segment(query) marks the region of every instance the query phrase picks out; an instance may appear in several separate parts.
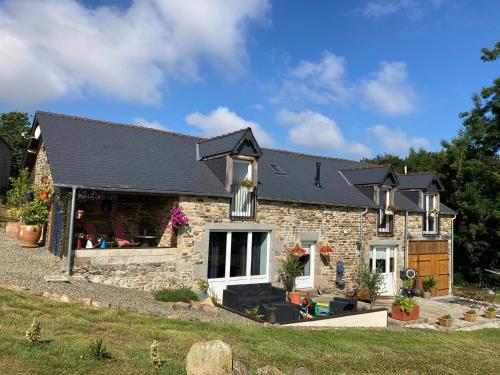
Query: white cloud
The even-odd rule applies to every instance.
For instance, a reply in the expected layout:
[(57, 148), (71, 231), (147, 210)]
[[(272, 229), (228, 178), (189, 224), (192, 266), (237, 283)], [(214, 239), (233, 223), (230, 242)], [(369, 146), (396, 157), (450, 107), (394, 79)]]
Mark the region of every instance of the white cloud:
[(363, 94), (368, 105), (372, 107), (375, 111), (392, 115), (406, 114), (414, 111), (416, 96), (412, 87), (408, 79), (407, 68), (405, 62), (382, 62), (380, 70), (376, 73), (373, 78), (365, 80), (362, 85)]
[(305, 111), (299, 113), (283, 110), (278, 113), (277, 118), (280, 123), (292, 125), (288, 133), (290, 140), (295, 144), (301, 146), (329, 151), (339, 151), (362, 156), (369, 156), (371, 152), (369, 148), (359, 143), (353, 143), (346, 141), (340, 129), (334, 120), (317, 112)]
[(325, 51), (319, 61), (315, 62), (305, 60), (300, 62), (287, 76), (282, 83), (278, 93), (271, 100), (275, 102), (298, 101), (302, 101), (306, 99), (319, 104), (341, 103), (346, 101), (352, 96), (352, 88), (347, 83), (345, 79), (345, 70), (346, 60), (342, 57), (329, 52)]
[(163, 88), (168, 79), (194, 80), (199, 79), (198, 64), (207, 61), (224, 74), (234, 75), (243, 71), (247, 58), (245, 42), (246, 26), (250, 21), (264, 21), (270, 7), (267, 0), (244, 0), (236, 1), (214, 0), (209, 2), (202, 0), (134, 0), (128, 8), (101, 6), (91, 8), (76, 0), (6, 0), (0, 4), (0, 100), (13, 106), (35, 104), (65, 96), (96, 93), (123, 100), (154, 104), (161, 102)]
[(209, 137), (215, 136), (249, 127), (251, 127), (254, 135), (258, 143), (262, 146), (271, 146), (274, 142), (271, 136), (257, 123), (252, 121), (248, 121), (239, 116), (234, 112), (230, 111), (227, 107), (219, 107), (207, 115), (196, 112), (190, 114), (186, 116), (186, 121), (187, 123), (200, 129), (203, 135)]
[(368, 128), (368, 136), (380, 145), (384, 152), (395, 153), (407, 152), (410, 147), (419, 148), (429, 148), (430, 144), (429, 140), (423, 137), (416, 137), (410, 136), (399, 128), (391, 128), (385, 125), (381, 124)]
[(137, 117), (132, 120), (133, 125), (134, 124), (140, 126), (157, 129), (162, 130), (168, 130), (168, 128), (161, 123), (157, 121), (149, 121), (141, 117)]
[(442, 6), (447, 0), (371, 0), (364, 3), (360, 11), (363, 16), (373, 18), (377, 18), (398, 13), (402, 13), (412, 19), (420, 18), (428, 12), (428, 11), (436, 9)]

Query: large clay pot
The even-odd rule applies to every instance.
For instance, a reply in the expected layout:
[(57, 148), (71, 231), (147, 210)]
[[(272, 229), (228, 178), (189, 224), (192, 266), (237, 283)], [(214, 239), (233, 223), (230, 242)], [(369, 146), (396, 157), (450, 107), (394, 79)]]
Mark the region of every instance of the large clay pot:
[(21, 224), (17, 221), (15, 222), (8, 222), (6, 226), (6, 231), (7, 237), (13, 239), (17, 239), (19, 235), (20, 225)]
[(411, 311), (410, 313), (407, 313), (402, 310), (398, 305), (393, 304), (392, 306), (391, 313), (391, 317), (396, 320), (406, 321), (417, 320), (419, 319), (419, 305), (415, 305)]
[(451, 327), (453, 322), (453, 318), (449, 319), (445, 319), (440, 317), (439, 319), (438, 317), (439, 324), (440, 326), (447, 327), (447, 328)]
[(20, 225), (19, 238), (21, 247), (37, 247), (41, 236), (42, 231), (40, 225)]

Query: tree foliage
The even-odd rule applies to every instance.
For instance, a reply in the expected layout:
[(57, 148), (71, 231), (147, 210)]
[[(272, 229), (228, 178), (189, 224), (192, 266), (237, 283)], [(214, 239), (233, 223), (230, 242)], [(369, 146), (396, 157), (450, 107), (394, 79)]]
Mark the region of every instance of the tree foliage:
[(30, 128), (30, 120), (27, 113), (15, 112), (8, 112), (0, 115), (0, 135), (9, 145), (12, 149), (11, 176), (17, 176), (21, 166), (25, 150), (27, 138)]
[[(442, 150), (435, 152), (410, 149), (407, 158), (387, 154), (364, 160), (376, 164), (392, 164), (398, 173), (402, 173), (406, 163), (409, 172), (435, 171), (446, 189), (442, 193), (442, 200), (458, 212), (455, 224), (455, 280), (464, 279), (471, 282), (483, 281), (489, 277), (485, 269), (499, 268), (498, 243), (500, 243), (500, 163), (499, 156), (500, 134), (500, 77), (494, 80), (492, 86), (484, 87), (479, 93), (472, 96), (473, 108), (459, 115), (463, 120), (463, 127), (452, 141), (442, 141)], [(495, 62), (500, 56), (500, 41), (492, 51), (483, 47), (481, 59), (485, 62)]]

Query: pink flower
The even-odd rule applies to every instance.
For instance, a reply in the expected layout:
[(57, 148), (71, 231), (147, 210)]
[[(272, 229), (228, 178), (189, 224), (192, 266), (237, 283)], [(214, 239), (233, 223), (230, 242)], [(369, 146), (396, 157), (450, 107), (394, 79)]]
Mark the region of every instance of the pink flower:
[(173, 209), (171, 213), (171, 219), (170, 219), (172, 227), (175, 230), (189, 223), (189, 219), (183, 210), (181, 206), (178, 206)]

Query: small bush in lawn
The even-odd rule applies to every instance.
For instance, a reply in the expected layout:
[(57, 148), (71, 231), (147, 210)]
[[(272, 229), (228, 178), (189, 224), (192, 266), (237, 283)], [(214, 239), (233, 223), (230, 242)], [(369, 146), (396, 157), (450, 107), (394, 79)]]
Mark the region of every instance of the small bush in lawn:
[(150, 347), (150, 362), (151, 366), (157, 369), (161, 367), (163, 365), (163, 361), (159, 358), (158, 344), (159, 346), (158, 341), (154, 340)]
[(39, 342), (41, 335), (41, 330), (40, 321), (36, 318), (34, 318), (29, 329), (26, 332), (26, 339), (32, 344), (36, 344)]
[(106, 348), (103, 342), (102, 338), (98, 337), (98, 338), (92, 340), (90, 344), (89, 345), (87, 354), (90, 359), (93, 359), (98, 361), (100, 360), (112, 358), (109, 352), (107, 352)]
[(196, 302), (198, 299), (197, 295), (191, 289), (187, 288), (180, 288), (178, 289), (165, 289), (158, 291), (154, 295), (155, 299), (159, 301), (168, 302), (176, 302), (187, 301), (191, 300)]

